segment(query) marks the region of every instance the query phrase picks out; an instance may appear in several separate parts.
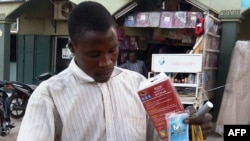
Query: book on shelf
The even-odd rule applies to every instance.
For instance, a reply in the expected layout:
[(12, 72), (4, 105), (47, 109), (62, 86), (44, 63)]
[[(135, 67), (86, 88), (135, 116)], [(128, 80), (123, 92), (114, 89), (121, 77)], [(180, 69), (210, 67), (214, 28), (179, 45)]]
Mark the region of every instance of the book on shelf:
[(139, 12), (137, 13), (136, 22), (136, 27), (148, 27), (149, 25), (149, 13), (147, 12)]
[(130, 15), (129, 15), (125, 18), (124, 25), (126, 27), (136, 27), (136, 19), (137, 15), (136, 14), (132, 14)]
[(148, 14), (149, 18), (148, 17), (149, 21), (149, 27), (159, 27), (160, 22), (160, 18), (161, 14), (160, 12), (149, 12), (149, 16)]
[(174, 13), (172, 12), (163, 12), (161, 13), (160, 24), (160, 28), (172, 28), (173, 26), (174, 17)]

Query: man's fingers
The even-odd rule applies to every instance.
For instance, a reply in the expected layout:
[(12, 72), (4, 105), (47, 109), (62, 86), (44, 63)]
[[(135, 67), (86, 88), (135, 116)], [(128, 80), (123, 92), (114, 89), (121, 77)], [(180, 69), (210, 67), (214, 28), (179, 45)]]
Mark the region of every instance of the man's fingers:
[(204, 123), (211, 123), (209, 121), (213, 120), (212, 119), (212, 115), (210, 113), (206, 113), (204, 116), (198, 117), (192, 117), (192, 116), (186, 119), (185, 122), (185, 123), (192, 124), (200, 124), (200, 125)]

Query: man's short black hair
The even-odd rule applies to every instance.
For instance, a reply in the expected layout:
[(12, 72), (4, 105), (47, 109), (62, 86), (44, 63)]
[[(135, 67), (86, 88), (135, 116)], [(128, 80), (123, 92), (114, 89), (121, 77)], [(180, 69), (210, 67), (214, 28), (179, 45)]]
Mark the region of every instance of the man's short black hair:
[(78, 37), (89, 31), (93, 31), (104, 32), (108, 31), (112, 26), (115, 27), (115, 22), (113, 18), (107, 9), (102, 5), (96, 2), (90, 1), (86, 1), (80, 3), (71, 11), (68, 22), (68, 30), (70, 38), (74, 41)]

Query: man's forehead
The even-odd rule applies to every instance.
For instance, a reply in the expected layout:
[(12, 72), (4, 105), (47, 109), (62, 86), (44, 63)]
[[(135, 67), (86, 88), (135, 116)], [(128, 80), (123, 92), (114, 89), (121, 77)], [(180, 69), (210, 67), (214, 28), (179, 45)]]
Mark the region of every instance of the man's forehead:
[(89, 37), (89, 36), (104, 35), (114, 33), (118, 32), (117, 31), (114, 27), (110, 27), (109, 29), (103, 31), (93, 30), (85, 31), (84, 33), (80, 33), (81, 35), (79, 36)]
[(111, 28), (109, 30), (104, 32), (94, 31), (88, 31), (81, 35), (79, 35), (77, 40), (80, 42), (93, 42), (97, 43), (110, 40), (115, 39), (113, 38), (117, 36), (116, 32), (117, 31)]

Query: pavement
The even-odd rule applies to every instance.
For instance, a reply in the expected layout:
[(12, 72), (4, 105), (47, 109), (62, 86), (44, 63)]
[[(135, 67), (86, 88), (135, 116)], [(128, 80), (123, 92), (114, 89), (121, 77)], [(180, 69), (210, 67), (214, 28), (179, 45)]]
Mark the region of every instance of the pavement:
[[(12, 122), (15, 123), (16, 127), (15, 125), (15, 128), (12, 129), (9, 134), (8, 133), (5, 137), (1, 137), (0, 135), (0, 141), (16, 141), (17, 137), (20, 127), (20, 126), (22, 119), (12, 119)], [(212, 132), (207, 138), (205, 141), (222, 141), (224, 140), (223, 137), (214, 132)]]
[(15, 127), (11, 129), (12, 130), (8, 133), (10, 134), (8, 134), (4, 137), (0, 136), (0, 141), (16, 141), (17, 137), (20, 127), (20, 126), (22, 119), (11, 119), (12, 123), (15, 123)]
[(212, 132), (207, 138), (205, 141), (224, 141), (224, 140), (223, 136), (222, 136), (215, 132)]

